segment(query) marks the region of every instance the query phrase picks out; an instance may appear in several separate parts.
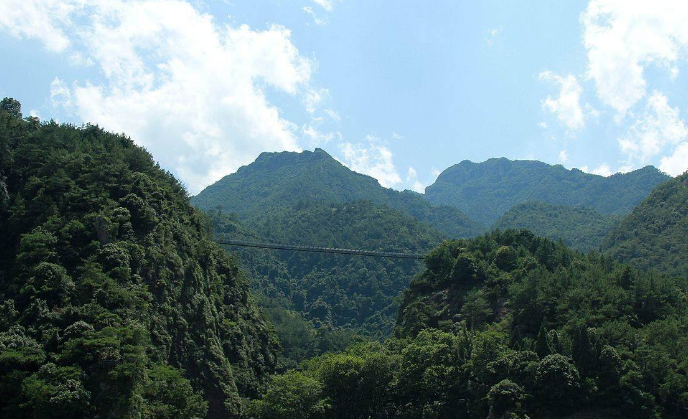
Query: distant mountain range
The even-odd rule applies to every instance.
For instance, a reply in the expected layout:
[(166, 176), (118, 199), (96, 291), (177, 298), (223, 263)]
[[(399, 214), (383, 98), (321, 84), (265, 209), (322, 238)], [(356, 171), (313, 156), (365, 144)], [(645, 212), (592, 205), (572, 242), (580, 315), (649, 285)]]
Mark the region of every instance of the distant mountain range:
[[(349, 247), (379, 250), (425, 252), (444, 239), (476, 237), (493, 229), (527, 229), (582, 251), (599, 250), (607, 234), (657, 185), (671, 178), (652, 167), (606, 178), (539, 162), (491, 159), (483, 163), (463, 162), (448, 169), (423, 194), (407, 191), (401, 192), (382, 187), (375, 178), (354, 172), (321, 149), (301, 152), (262, 153), (254, 162), (223, 178), (191, 199), (193, 204), (213, 214), (216, 233), (223, 237), (331, 247)], [(365, 334), (386, 335), (391, 330), (396, 310), (394, 300), (418, 271), (419, 265), (413, 263), (389, 264), (379, 260), (342, 258), (335, 261), (330, 257), (270, 251), (237, 250), (244, 267), (250, 272), (255, 290), (264, 297), (294, 311), (319, 327), (351, 328)]]
[(424, 199), (422, 195), (409, 191), (400, 192), (382, 187), (375, 178), (352, 171), (321, 149), (315, 151), (270, 153), (262, 153), (254, 162), (208, 187), (192, 199), (193, 204), (205, 210), (219, 208), (228, 213), (235, 213), (243, 220), (248, 220), (268, 209), (292, 206), (301, 202), (313, 201), (339, 203), (365, 200), (394, 209), (411, 216), (450, 237), (470, 237), (480, 233), (485, 228), (452, 206), (434, 205)]
[[(432, 204), (415, 192), (400, 192), (382, 187), (374, 178), (354, 172), (320, 149), (302, 152), (262, 153), (256, 161), (210, 186), (191, 200), (194, 204), (210, 213), (214, 221), (216, 235), (222, 238), (334, 247), (345, 247), (371, 250), (425, 253), (445, 239), (451, 237), (471, 237), (481, 233), (484, 227), (473, 221), (456, 208)], [(265, 305), (285, 307), (297, 313), (320, 329), (346, 328), (377, 337), (390, 335), (398, 309), (395, 300), (420, 270), (421, 263), (414, 261), (401, 262), (374, 258), (359, 258), (287, 252), (230, 249), (237, 252), (243, 266), (253, 279), (253, 285)], [(275, 322), (282, 341), (293, 331), (281, 329), (279, 322)], [(305, 348), (289, 349), (294, 354), (303, 352)]]
[(441, 173), (435, 183), (426, 188), (425, 196), (430, 202), (456, 207), (473, 219), (486, 225), (491, 225), (516, 204), (533, 201), (577, 207), (582, 206), (592, 208), (603, 214), (627, 214), (658, 185), (671, 178), (651, 166), (624, 174), (618, 174), (608, 177), (589, 174), (576, 169), (569, 170), (560, 165), (550, 165), (537, 161), (514, 161), (503, 158), (496, 158), (480, 163), (464, 161), (447, 169)]
[[(440, 190), (473, 197), (459, 202), (484, 222), (471, 220), (460, 208), (428, 202), (425, 195), (382, 188), (374, 179), (351, 171), (321, 150), (301, 153), (269, 153), (193, 198), (206, 214), (192, 207), (183, 186), (130, 139), (90, 125), (79, 127), (22, 118), (20, 102), (7, 98), (0, 102), (0, 417), (147, 417), (260, 419), (345, 417), (360, 418), (688, 418), (687, 337), (688, 174), (671, 179), (651, 167), (605, 179), (539, 163), (498, 159), (479, 164), (461, 163), (476, 172), (455, 184), (439, 178)], [(426, 254), (424, 262), (272, 250), (220, 248), (217, 238), (278, 242)], [(587, 254), (566, 247), (601, 250)]]

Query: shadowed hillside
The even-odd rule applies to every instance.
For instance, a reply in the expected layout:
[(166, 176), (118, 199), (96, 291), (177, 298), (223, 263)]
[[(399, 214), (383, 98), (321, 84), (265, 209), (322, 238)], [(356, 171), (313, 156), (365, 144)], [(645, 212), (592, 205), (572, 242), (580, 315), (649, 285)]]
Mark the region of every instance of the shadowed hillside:
[(540, 236), (556, 240), (560, 239), (569, 247), (586, 252), (599, 249), (604, 238), (620, 220), (621, 216), (615, 215), (606, 215), (590, 208), (548, 204), (539, 202), (529, 202), (516, 205), (500, 217), (494, 227), (501, 229), (527, 229)]
[(576, 169), (569, 170), (559, 165), (553, 166), (537, 161), (514, 161), (503, 158), (494, 158), (481, 163), (464, 161), (445, 170), (438, 178), (434, 184), (426, 188), (426, 198), (434, 203), (454, 206), (463, 211), (471, 218), (488, 225), (495, 222), (515, 204), (534, 201), (575, 207), (582, 206), (592, 208), (603, 214), (625, 214), (631, 211), (635, 205), (648, 196), (651, 190), (660, 183), (667, 181), (669, 177), (650, 166), (632, 172), (605, 177), (585, 173)]
[(242, 414), (242, 397), (256, 396), (276, 362), (277, 340), (258, 310), (234, 261), (210, 238), (203, 215), (189, 204), (186, 192), (175, 178), (158, 167), (148, 153), (123, 136), (110, 134), (94, 126), (75, 127), (53, 123), (41, 124), (35, 119), (21, 120), (17, 101), (4, 100), (0, 112), (0, 238), (0, 416), (7, 418), (125, 418), (154, 417), (201, 418), (236, 418)]
[(652, 269), (669, 274), (688, 278), (688, 174), (684, 174), (656, 188), (649, 197), (638, 205), (606, 238), (603, 247), (612, 257), (643, 269)]

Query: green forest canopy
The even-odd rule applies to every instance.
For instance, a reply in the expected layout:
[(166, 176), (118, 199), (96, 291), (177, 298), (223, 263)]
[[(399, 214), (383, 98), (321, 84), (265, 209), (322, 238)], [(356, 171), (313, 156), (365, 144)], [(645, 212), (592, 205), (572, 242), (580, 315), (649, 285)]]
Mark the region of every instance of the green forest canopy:
[[(359, 334), (377, 338), (389, 336), (394, 325), (400, 295), (423, 266), (419, 261), (250, 249), (230, 249), (236, 251), (243, 269), (250, 273), (254, 290), (263, 297), (264, 305), (272, 307), (276, 305), (296, 312), (319, 328), (330, 330), (341, 328), (349, 329)], [(307, 202), (291, 207), (280, 207), (262, 212), (254, 218), (252, 231), (245, 227), (238, 220), (214, 211), (209, 212), (218, 239), (227, 239), (311, 245), (424, 254), (442, 241), (443, 237), (439, 232), (398, 211), (365, 200), (346, 203)]]
[(454, 207), (430, 205), (420, 194), (409, 191), (400, 192), (384, 188), (374, 178), (351, 171), (320, 148), (314, 151), (270, 153), (262, 153), (254, 162), (208, 187), (192, 199), (193, 204), (204, 210), (219, 209), (226, 213), (236, 213), (248, 227), (253, 227), (253, 217), (276, 208), (293, 207), (300, 203), (315, 202), (341, 203), (365, 200), (394, 209), (411, 216), (452, 238), (472, 237), (482, 232), (483, 227)]
[(567, 246), (586, 252), (593, 250), (599, 250), (604, 238), (620, 220), (622, 216), (602, 214), (591, 208), (549, 204), (541, 202), (528, 202), (520, 204), (516, 204), (500, 217), (494, 227), (498, 229), (528, 229), (537, 235), (555, 240), (561, 239)]
[(513, 161), (503, 158), (494, 158), (481, 163), (464, 161), (447, 169), (441, 173), (435, 183), (426, 188), (425, 197), (433, 203), (449, 205), (456, 207), (478, 222), (489, 225), (495, 222), (515, 204), (534, 201), (578, 207), (582, 206), (592, 208), (603, 214), (627, 214), (658, 185), (671, 178), (650, 165), (632, 172), (606, 177), (585, 173), (577, 169), (569, 170), (560, 165), (553, 166), (537, 161)]
[(7, 418), (137, 418), (142, 417), (173, 418), (235, 418), (241, 415), (244, 397), (256, 396), (275, 365), (278, 344), (270, 326), (263, 320), (234, 261), (212, 241), (202, 214), (190, 205), (186, 192), (176, 179), (156, 165), (149, 154), (124, 136), (109, 134), (95, 126), (76, 127), (21, 118), (19, 102), (5, 98), (0, 107), (0, 335), (0, 416)]
[(659, 186), (625, 218), (607, 237), (603, 245), (604, 250), (617, 260), (623, 261), (642, 269), (652, 269), (672, 275), (688, 277), (688, 172)]
[(395, 337), (384, 343), (361, 343), (342, 353), (322, 355), (303, 364), (301, 368), (274, 377), (263, 399), (253, 402), (250, 409), (255, 418), (484, 418), (568, 418), (572, 417), (591, 418), (684, 418), (688, 413), (688, 330), (687, 281), (637, 271), (593, 253), (586, 256), (526, 231), (508, 230), (475, 239), (445, 242), (426, 256), (426, 271), (415, 280), (406, 294), (399, 314)]
[[(153, 417), (365, 419), (372, 418), (571, 418), (685, 418), (688, 414), (688, 279), (681, 267), (687, 196), (686, 174), (661, 186), (614, 230), (612, 256), (624, 258), (631, 248), (634, 264), (675, 272), (679, 278), (641, 271), (594, 252), (586, 255), (524, 230), (499, 231), (476, 238), (441, 242), (443, 235), (397, 204), (404, 198), (433, 215), (436, 207), (419, 205), (413, 193), (384, 202), (365, 196), (314, 203), (307, 197), (284, 203), (266, 188), (263, 211), (236, 215), (210, 210), (212, 225), (190, 205), (184, 188), (129, 139), (89, 125), (79, 128), (22, 117), (20, 103), (7, 98), (0, 103), (0, 351), (0, 415), (10, 418)], [(280, 359), (276, 334), (257, 308), (236, 263), (211, 240), (210, 232), (250, 239), (322, 241), (324, 245), (401, 251), (433, 248), (423, 266), (350, 259), (343, 263), (317, 255), (239, 252), (283, 341), (287, 360)], [(569, 224), (583, 228), (578, 215), (557, 207), (547, 214), (547, 229), (555, 231)], [(382, 343), (359, 341), (346, 331), (356, 328), (378, 338), (393, 327), (393, 336)], [(418, 269), (422, 270), (398, 300), (394, 299)]]

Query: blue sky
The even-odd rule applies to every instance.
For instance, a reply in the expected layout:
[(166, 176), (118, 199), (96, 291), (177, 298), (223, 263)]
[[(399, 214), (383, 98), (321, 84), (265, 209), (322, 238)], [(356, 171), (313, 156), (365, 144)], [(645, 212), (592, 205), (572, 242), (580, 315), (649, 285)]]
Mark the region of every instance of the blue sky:
[(148, 149), (161, 164), (183, 180), (192, 194), (251, 161), (262, 151), (298, 150), (322, 147), (351, 168), (376, 177), (384, 186), (422, 191), (445, 168), (466, 159), (477, 161), (503, 156), (515, 159), (536, 159), (605, 175), (653, 164), (674, 176), (688, 169), (687, 89), (688, 3), (680, 1), (606, 0), (508, 2), (503, 0), (466, 1), (260, 0), (193, 1), (171, 0), (4, 0), (0, 5), (0, 95), (21, 99), (25, 113), (75, 123), (91, 122), (128, 135)]

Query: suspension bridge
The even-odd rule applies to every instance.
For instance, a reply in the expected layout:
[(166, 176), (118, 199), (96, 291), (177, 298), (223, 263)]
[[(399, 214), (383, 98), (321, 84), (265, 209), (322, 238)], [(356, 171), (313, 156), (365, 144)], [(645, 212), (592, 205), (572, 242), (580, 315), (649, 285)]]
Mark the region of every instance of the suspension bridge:
[(300, 252), (323, 253), (345, 255), (362, 256), (382, 258), (406, 259), (421, 260), (425, 258), (423, 254), (410, 253), (388, 252), (375, 251), (355, 249), (338, 248), (307, 246), (272, 243), (263, 243), (234, 240), (218, 240), (217, 243), (223, 245), (238, 247), (266, 249), (279, 250), (284, 250)]

